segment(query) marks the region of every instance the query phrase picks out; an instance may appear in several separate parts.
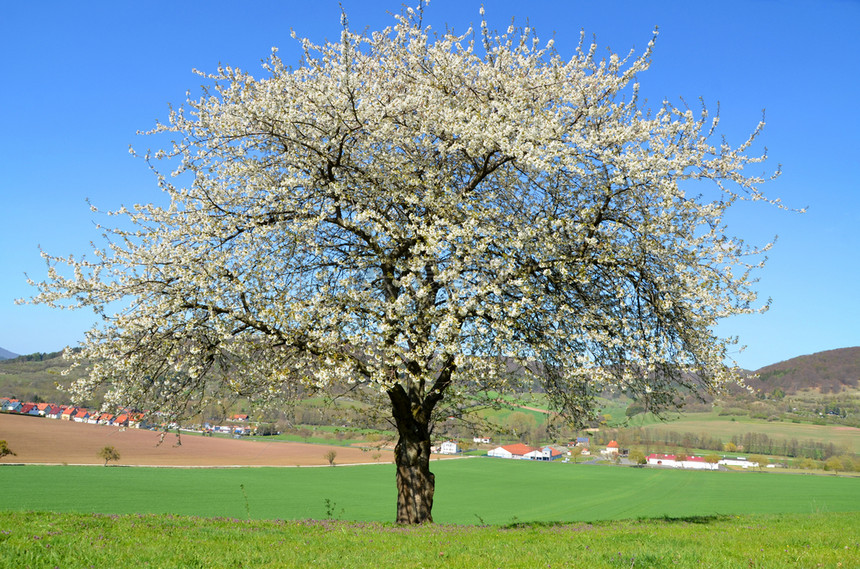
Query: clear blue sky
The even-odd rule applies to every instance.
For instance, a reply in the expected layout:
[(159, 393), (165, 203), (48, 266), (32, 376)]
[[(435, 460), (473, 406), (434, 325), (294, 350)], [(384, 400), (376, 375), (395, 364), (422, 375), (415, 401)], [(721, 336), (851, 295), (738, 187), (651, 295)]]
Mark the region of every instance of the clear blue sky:
[[(764, 190), (794, 208), (810, 207), (805, 215), (777, 211), (762, 204), (747, 204), (731, 217), (731, 232), (756, 244), (780, 236), (757, 286), (763, 299), (773, 298), (772, 309), (764, 315), (731, 319), (720, 325), (719, 334), (740, 336), (748, 350), (736, 356), (740, 364), (751, 369), (816, 351), (860, 345), (860, 109), (860, 42), (860, 3), (853, 1), (600, 2), (568, 0), (526, 2), (485, 0), (490, 26), (505, 29), (512, 18), (536, 28), (543, 39), (554, 35), (561, 54), (572, 54), (582, 28), (601, 45), (622, 53), (645, 46), (655, 25), (660, 28), (652, 69), (640, 78), (643, 92), (657, 107), (664, 97), (676, 102), (682, 96), (694, 106), (701, 96), (712, 109), (720, 102), (723, 131), (733, 145), (742, 141), (766, 108), (768, 125), (761, 140), (768, 146), (772, 169), (781, 162), (785, 174)], [(127, 153), (130, 144), (141, 150), (154, 143), (135, 134), (167, 116), (168, 103), (178, 104), (202, 82), (191, 69), (214, 70), (219, 62), (256, 72), (274, 45), (284, 60), (297, 65), (299, 53), (289, 29), (316, 41), (339, 38), (340, 8), (336, 0), (229, 2), (225, 1), (71, 2), (5, 2), (0, 19), (0, 287), (0, 347), (19, 354), (57, 350), (81, 340), (93, 321), (93, 313), (56, 311), (39, 306), (15, 306), (14, 299), (31, 296), (24, 273), (40, 281), (46, 273), (37, 246), (55, 254), (86, 253), (98, 235), (86, 199), (105, 209), (160, 199), (146, 164)], [(438, 30), (448, 24), (458, 31), (479, 20), (479, 0), (432, 0), (425, 19)], [(342, 0), (353, 29), (379, 29), (393, 22), (388, 11), (400, 11), (401, 0)]]

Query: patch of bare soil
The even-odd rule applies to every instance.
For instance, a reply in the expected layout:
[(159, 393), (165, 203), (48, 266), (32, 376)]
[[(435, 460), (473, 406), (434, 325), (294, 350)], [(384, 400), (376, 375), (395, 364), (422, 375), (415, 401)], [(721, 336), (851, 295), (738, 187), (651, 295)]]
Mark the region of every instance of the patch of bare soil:
[[(44, 464), (103, 464), (103, 460), (97, 457), (97, 452), (105, 446), (114, 446), (122, 456), (117, 464), (127, 466), (220, 467), (231, 466), (328, 466), (326, 454), (333, 449), (336, 453), (335, 464), (374, 463), (371, 452), (352, 447), (319, 445), (287, 442), (268, 442), (185, 435), (178, 439), (174, 433), (168, 434), (160, 445), (161, 433), (139, 429), (126, 429), (10, 414), (0, 414), (0, 436), (18, 456), (6, 456), (1, 462)], [(393, 462), (393, 453), (388, 450), (380, 450), (379, 462)]]

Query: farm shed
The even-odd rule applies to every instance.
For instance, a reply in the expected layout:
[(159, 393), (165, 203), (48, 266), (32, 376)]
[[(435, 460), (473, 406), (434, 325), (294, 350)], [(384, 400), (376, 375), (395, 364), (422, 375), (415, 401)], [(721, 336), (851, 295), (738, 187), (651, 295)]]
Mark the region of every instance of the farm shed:
[(562, 457), (562, 452), (549, 446), (542, 447), (544, 448), (534, 450), (525, 454), (524, 458), (532, 460), (538, 460), (549, 461), (558, 459)]
[(488, 456), (501, 458), (516, 459), (526, 459), (526, 454), (541, 450), (539, 448), (531, 447), (521, 443), (516, 444), (497, 447), (488, 452)]
[(714, 470), (718, 466), (707, 463), (703, 457), (695, 456), (689, 456), (680, 461), (676, 455), (656, 454), (652, 454), (647, 457), (647, 465), (655, 466), (659, 466), (671, 468), (698, 469)]

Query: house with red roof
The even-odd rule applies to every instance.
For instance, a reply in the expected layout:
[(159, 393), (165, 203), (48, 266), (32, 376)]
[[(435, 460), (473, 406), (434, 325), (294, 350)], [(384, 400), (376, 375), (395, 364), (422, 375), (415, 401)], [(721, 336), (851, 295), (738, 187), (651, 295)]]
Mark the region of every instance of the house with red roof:
[(541, 449), (536, 447), (532, 447), (521, 443), (508, 445), (497, 447), (489, 451), (487, 455), (493, 457), (512, 459), (527, 459), (526, 455), (535, 451), (540, 451)]
[(79, 408), (73, 417), (74, 422), (87, 422), (88, 418), (89, 418), (90, 414), (85, 408)]
[(614, 458), (620, 455), (626, 455), (626, 451), (622, 452), (618, 444), (614, 439), (608, 443), (606, 448), (600, 451), (600, 454), (606, 457), (610, 458)]
[(22, 414), (38, 416), (39, 412), (38, 407), (32, 403), (25, 403), (19, 408), (18, 413)]
[(678, 457), (677, 455), (657, 454), (651, 454), (646, 458), (648, 465), (670, 468), (699, 469), (707, 469), (709, 470), (717, 468), (717, 464), (710, 464), (705, 461), (703, 456), (692, 456)]
[(129, 418), (127, 414), (121, 414), (115, 418), (112, 424), (114, 426), (127, 427), (129, 422)]
[(44, 414), (45, 418), (55, 419), (59, 419), (62, 412), (62, 410), (59, 406), (51, 404), (45, 409)]
[(551, 446), (546, 446), (523, 455), (525, 459), (547, 461), (556, 460), (562, 457), (563, 453), (558, 449)]
[(78, 410), (76, 407), (66, 407), (61, 414), (61, 419), (69, 421), (73, 419)]

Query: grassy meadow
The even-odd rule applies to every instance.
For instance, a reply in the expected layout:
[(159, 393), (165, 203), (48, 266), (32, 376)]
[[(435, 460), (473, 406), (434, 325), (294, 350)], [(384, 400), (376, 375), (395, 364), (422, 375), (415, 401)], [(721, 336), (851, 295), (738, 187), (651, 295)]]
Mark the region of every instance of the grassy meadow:
[(742, 417), (731, 420), (714, 412), (708, 413), (693, 413), (682, 415), (668, 422), (661, 422), (645, 416), (638, 416), (631, 419), (630, 426), (656, 430), (699, 433), (704, 432), (727, 441), (734, 435), (740, 436), (751, 432), (764, 434), (771, 438), (779, 440), (811, 440), (823, 443), (832, 443), (851, 453), (860, 454), (860, 431), (855, 428), (836, 425), (817, 425), (809, 423), (771, 422)]
[(416, 568), (578, 567), (587, 568), (709, 568), (860, 567), (860, 478), (779, 474), (771, 472), (696, 472), (476, 458), (434, 462), (437, 486), (433, 525), (421, 527), (394, 526), (394, 465), (282, 468), (149, 468), (0, 465), (4, 505), (0, 513), (0, 568), (109, 567), (125, 566), (170, 568), (305, 567), (338, 568), (379, 567)]
[(106, 515), (0, 512), (0, 568), (110, 567), (207, 568), (365, 568), (536, 568), (568, 567), (596, 569), (676, 568), (731, 569), (752, 567), (764, 569), (805, 568), (857, 568), (860, 564), (860, 513), (730, 516), (676, 520), (637, 520), (572, 524), (535, 524), (512, 527), (435, 525), (420, 527), (397, 527), (391, 524), (320, 521), (256, 521), (164, 515)]
[[(433, 519), (442, 524), (486, 524), (501, 525), (524, 522), (588, 522), (623, 519), (761, 514), (788, 514), (860, 512), (860, 478), (779, 474), (771, 472), (715, 472), (645, 469), (478, 458), (434, 462), (437, 485)], [(51, 466), (0, 466), (0, 486), (4, 491), (4, 510), (121, 514), (163, 514), (250, 519), (338, 519), (361, 522), (386, 522), (395, 518), (395, 471), (391, 463), (349, 467), (197, 469)]]

